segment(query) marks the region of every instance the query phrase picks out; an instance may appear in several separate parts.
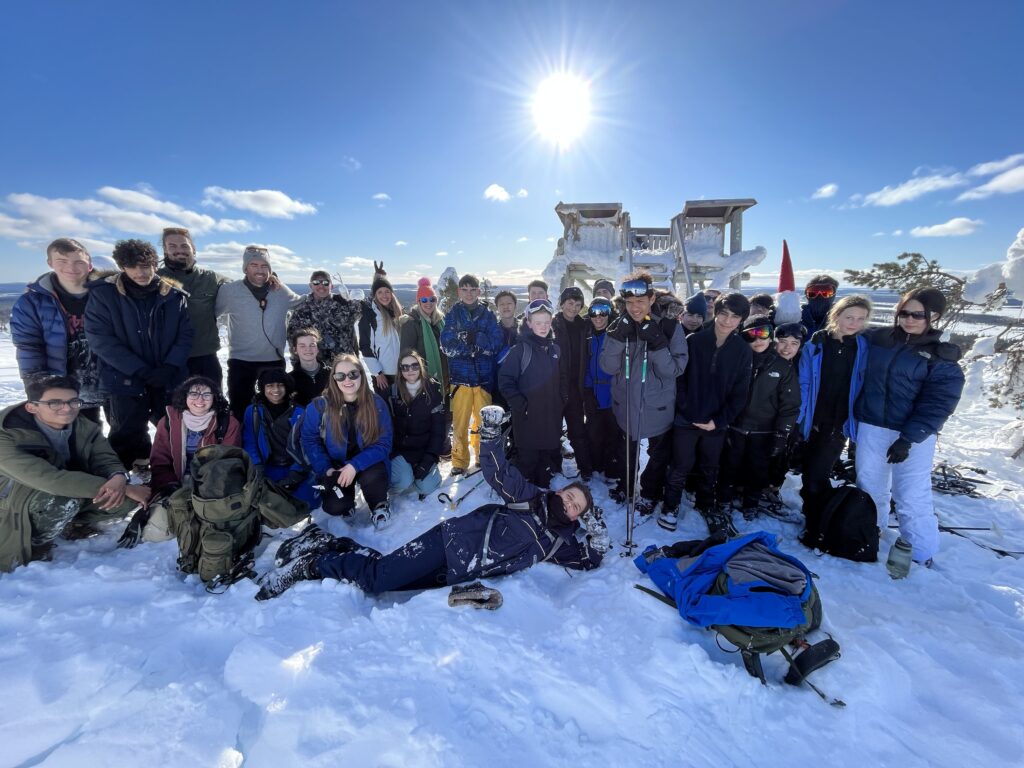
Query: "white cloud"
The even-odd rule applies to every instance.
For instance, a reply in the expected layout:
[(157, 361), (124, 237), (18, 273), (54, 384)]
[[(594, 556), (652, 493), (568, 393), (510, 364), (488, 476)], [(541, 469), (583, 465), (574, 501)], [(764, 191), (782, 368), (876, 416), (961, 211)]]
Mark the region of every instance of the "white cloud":
[(1011, 194), (1017, 192), (1024, 191), (1024, 165), (1002, 172), (984, 184), (964, 192), (956, 200), (958, 201), (984, 199), (996, 194)]
[(515, 241), (518, 243), (526, 242), (530, 239), (529, 238), (525, 236), (521, 236)]
[(557, 239), (553, 236), (550, 236), (546, 238), (546, 242), (552, 243), (556, 242)]
[(880, 237), (885, 236), (885, 232), (878, 231), (878, 232), (873, 233), (872, 237)]
[(415, 269), (424, 270), (428, 270), (432, 269), (432, 265), (423, 263), (413, 265)]
[(395, 241), (394, 246), (399, 247), (403, 247), (408, 245), (408, 242), (403, 240), (399, 240)]
[(904, 234), (904, 233), (902, 229), (897, 229), (892, 231), (892, 236), (896, 237), (901, 236)]
[(372, 195), (371, 199), (381, 202), (386, 202), (392, 199), (389, 194), (384, 192), (380, 192)]
[(308, 263), (289, 248), (279, 244), (230, 241), (219, 243), (211, 243), (200, 247), (197, 252), (197, 261), (203, 266), (225, 274), (238, 276), (242, 275), (242, 255), (247, 245), (256, 245), (269, 250), (271, 267), (284, 279), (291, 280), (293, 275), (303, 279), (309, 275), (299, 274), (310, 267)]
[(447, 251), (439, 251), (434, 254), (437, 257), (445, 257), (449, 255)]
[(251, 191), (226, 189), (218, 186), (205, 187), (203, 205), (221, 209), (227, 207), (254, 212), (262, 217), (292, 219), (296, 215), (316, 214), (317, 208), (313, 205), (293, 199), (281, 191), (264, 189)]
[(350, 172), (354, 172), (359, 171), (362, 167), (362, 163), (356, 158), (349, 156), (343, 156), (341, 164), (344, 169)]
[(837, 192), (839, 187), (836, 183), (827, 183), (816, 190), (812, 195), (812, 199), (825, 199), (834, 197)]
[(985, 176), (1000, 173), (1019, 165), (1024, 164), (1024, 153), (1019, 154), (1014, 154), (1000, 160), (983, 163), (974, 166), (968, 171), (968, 175), (975, 176)]
[(507, 190), (503, 187), (495, 183), (493, 183), (484, 190), (483, 197), (486, 199), (501, 202), (507, 202), (511, 197)]
[(343, 258), (342, 262), (342, 266), (351, 268), (364, 267), (374, 267), (374, 261), (363, 257), (353, 256)]
[(893, 187), (888, 186), (864, 196), (862, 203), (866, 206), (888, 207), (912, 201), (932, 192), (939, 191), (963, 185), (967, 182), (960, 173), (953, 173), (949, 175), (936, 174), (912, 178)]
[(914, 237), (942, 237), (971, 235), (983, 222), (979, 220), (974, 220), (964, 217), (956, 217), (942, 224), (927, 226), (914, 227), (909, 233)]
[(528, 191), (524, 188), (520, 188), (516, 194), (516, 197), (520, 198), (524, 198), (528, 197)]

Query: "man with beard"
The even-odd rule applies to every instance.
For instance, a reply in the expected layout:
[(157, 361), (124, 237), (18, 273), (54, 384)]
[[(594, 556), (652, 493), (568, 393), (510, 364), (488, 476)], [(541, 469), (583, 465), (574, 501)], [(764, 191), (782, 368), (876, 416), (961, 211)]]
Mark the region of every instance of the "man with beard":
[(309, 284), (311, 292), (302, 298), (290, 315), (287, 328), (289, 337), (301, 329), (314, 328), (320, 333), (318, 356), (321, 363), (328, 364), (339, 354), (358, 354), (355, 327), (361, 317), (362, 309), (360, 302), (352, 301), (334, 293), (331, 276), (325, 270), (316, 270), (311, 275)]
[(158, 275), (172, 280), (179, 284), (188, 297), (187, 313), (194, 333), (188, 364), (189, 374), (206, 376), (222, 386), (223, 372), (216, 353), (221, 346), (215, 312), (215, 305), (219, 287), (231, 279), (196, 264), (196, 250), (188, 228), (168, 227), (163, 230), (162, 240), (164, 253), (163, 266), (156, 271)]

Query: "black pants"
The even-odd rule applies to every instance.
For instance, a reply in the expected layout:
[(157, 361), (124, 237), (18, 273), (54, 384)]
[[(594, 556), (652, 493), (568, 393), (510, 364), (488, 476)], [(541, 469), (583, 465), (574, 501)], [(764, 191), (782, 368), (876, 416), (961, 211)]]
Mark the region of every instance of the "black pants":
[(589, 473), (593, 471), (593, 464), (591, 454), (591, 447), (585, 424), (584, 404), (582, 394), (577, 391), (572, 391), (563, 411), (563, 415), (567, 428), (568, 439), (575, 455), (577, 467), (581, 473)]
[(587, 399), (586, 418), (585, 422), (590, 452), (590, 459), (592, 471), (603, 472), (607, 478), (618, 478), (622, 474), (618, 464), (619, 430), (611, 408), (598, 409), (596, 400), (590, 392), (585, 395)]
[(701, 511), (711, 510), (717, 501), (715, 492), (721, 454), (725, 443), (725, 429), (710, 431), (703, 430), (691, 425), (674, 427), (672, 434), (672, 466), (665, 493), (665, 509), (676, 509), (679, 505), (688, 475), (695, 465), (699, 471), (696, 491), (695, 508)]
[(283, 360), (262, 361), (248, 361), (237, 359), (228, 359), (227, 383), (228, 387), (227, 394), (232, 414), (242, 424), (246, 407), (251, 403), (256, 392), (256, 385), (259, 374), (262, 370), (269, 368), (284, 370), (285, 364)]
[(447, 565), (440, 523), (386, 556), (366, 547), (352, 552), (323, 554), (318, 558), (317, 565), (321, 577), (348, 581), (355, 584), (368, 594), (378, 594), (389, 591), (428, 589), (446, 586)]
[(223, 376), (223, 370), (217, 355), (215, 354), (203, 355), (189, 358), (187, 363), (190, 376), (199, 375), (204, 376), (214, 381), (222, 392), (224, 387)]
[(164, 414), (169, 401), (168, 393), (162, 388), (146, 387), (143, 396), (111, 395), (109, 403), (110, 428), (108, 436), (109, 443), (126, 469), (130, 470), (135, 461), (141, 459), (148, 463), (152, 447), (152, 443), (149, 434), (148, 423), (156, 424)]
[(768, 484), (769, 473), (773, 460), (770, 456), (775, 437), (773, 433), (753, 434), (746, 434), (733, 430), (728, 430), (726, 441), (726, 449), (720, 461), (720, 469), (718, 483), (718, 498), (722, 504), (739, 497), (743, 509), (758, 507), (761, 493)]
[(327, 514), (349, 516), (355, 507), (354, 497), (357, 482), (371, 511), (382, 503), (386, 502), (389, 482), (388, 474), (384, 462), (379, 462), (356, 474), (354, 482), (346, 487), (339, 487), (334, 481), (337, 476), (333, 474), (324, 481), (325, 488), (321, 495), (323, 508)]
[[(664, 494), (665, 483), (672, 457), (672, 429), (661, 435), (648, 438), (648, 461), (644, 470), (640, 475), (640, 492), (643, 497), (653, 501), (659, 501)], [(621, 478), (619, 487), (624, 487), (628, 497), (632, 492), (632, 477), (635, 473), (635, 463), (638, 457), (637, 440), (626, 440), (626, 435), (620, 429), (618, 441), (622, 475), (626, 475), (626, 460), (628, 455), (629, 476)]]
[(552, 475), (561, 468), (561, 454), (559, 448), (549, 449), (518, 448), (512, 463), (520, 471), (524, 478), (539, 488), (549, 488)]
[(830, 476), (834, 464), (841, 454), (846, 444), (846, 439), (841, 430), (836, 432), (829, 428), (822, 430), (814, 428), (811, 432), (805, 445), (801, 495), (805, 520), (816, 522), (831, 494), (832, 487)]

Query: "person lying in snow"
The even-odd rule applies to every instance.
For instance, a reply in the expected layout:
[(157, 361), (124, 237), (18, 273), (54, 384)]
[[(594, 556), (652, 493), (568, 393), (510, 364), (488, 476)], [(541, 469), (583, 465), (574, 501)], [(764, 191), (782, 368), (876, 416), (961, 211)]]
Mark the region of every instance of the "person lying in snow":
[[(353, 582), (368, 594), (449, 586), (485, 577), (508, 574), (547, 560), (572, 569), (589, 570), (598, 567), (610, 545), (606, 525), (595, 512), (589, 488), (577, 481), (558, 491), (544, 492), (528, 482), (504, 456), (501, 427), (506, 414), (498, 405), (482, 408), (482, 470), (490, 486), (506, 500), (505, 504), (487, 504), (461, 517), (448, 518), (387, 556), (345, 537), (335, 537), (313, 524), (282, 544), (277, 553), (277, 569), (264, 575), (256, 600), (276, 598), (298, 581), (331, 578)], [(582, 527), (582, 541), (576, 538)]]

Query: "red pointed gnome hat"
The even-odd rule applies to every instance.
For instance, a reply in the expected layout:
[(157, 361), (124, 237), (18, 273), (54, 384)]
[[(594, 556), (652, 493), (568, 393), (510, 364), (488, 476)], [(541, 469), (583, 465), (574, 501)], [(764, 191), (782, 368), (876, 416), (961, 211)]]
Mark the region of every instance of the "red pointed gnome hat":
[(783, 242), (783, 251), (778, 288), (778, 292), (781, 293), (788, 291), (795, 291), (795, 280), (787, 243), (785, 239)]

